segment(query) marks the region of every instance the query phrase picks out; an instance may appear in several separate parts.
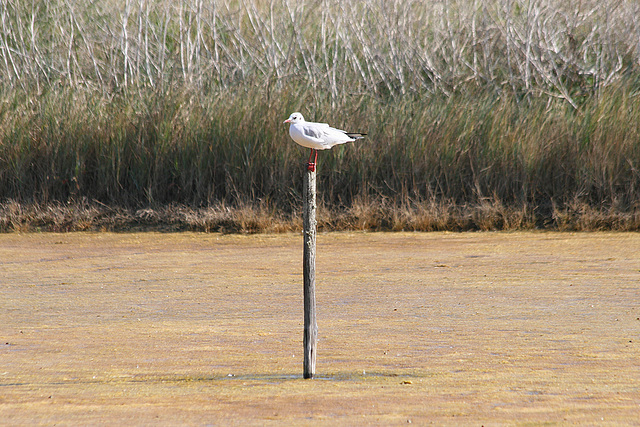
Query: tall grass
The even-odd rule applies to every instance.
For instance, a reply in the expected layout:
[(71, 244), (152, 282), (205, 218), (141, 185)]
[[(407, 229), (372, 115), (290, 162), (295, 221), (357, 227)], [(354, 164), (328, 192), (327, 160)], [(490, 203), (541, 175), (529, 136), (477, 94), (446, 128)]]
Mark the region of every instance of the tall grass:
[(300, 205), (303, 150), (290, 141), (281, 120), (297, 109), (306, 117), (369, 133), (367, 140), (320, 154), (319, 183), (321, 202), (330, 216), (320, 221), (326, 228), (409, 229), (529, 228), (533, 227), (637, 229), (640, 180), (640, 6), (634, 1), (601, 2), (459, 0), (433, 2), (304, 0), (241, 1), (163, 0), (0, 2), (0, 199), (5, 217), (16, 211), (16, 203), (36, 206), (33, 212), (70, 203), (92, 206), (90, 218), (124, 209), (133, 222), (144, 219), (146, 210), (178, 205), (201, 212), (185, 228), (266, 229), (259, 226), (211, 225), (211, 210), (235, 209), (245, 220), (247, 207), (256, 206), (257, 218), (280, 217), (290, 227)]

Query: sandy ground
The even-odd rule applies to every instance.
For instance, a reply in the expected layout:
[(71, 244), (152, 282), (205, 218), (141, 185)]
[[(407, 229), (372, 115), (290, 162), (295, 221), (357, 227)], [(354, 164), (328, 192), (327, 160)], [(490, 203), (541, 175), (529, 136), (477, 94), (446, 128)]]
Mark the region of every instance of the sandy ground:
[(211, 234), (0, 234), (0, 425), (176, 425), (272, 425), (395, 425), (418, 424), (457, 425), (526, 424), (640, 425), (640, 234), (542, 233), (335, 233), (318, 235), (317, 296), (319, 333), (317, 379), (302, 380), (302, 237), (298, 235), (227, 236)]

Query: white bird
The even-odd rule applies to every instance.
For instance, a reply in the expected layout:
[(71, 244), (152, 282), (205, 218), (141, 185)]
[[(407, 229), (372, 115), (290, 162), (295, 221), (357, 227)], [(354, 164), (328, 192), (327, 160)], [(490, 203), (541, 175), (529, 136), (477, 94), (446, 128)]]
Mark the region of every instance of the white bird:
[[(329, 149), (336, 145), (354, 141), (363, 138), (367, 134), (356, 132), (349, 132), (331, 127), (325, 123), (307, 122), (300, 112), (294, 112), (283, 123), (290, 123), (289, 133), (292, 139), (301, 146), (312, 149), (307, 166), (310, 171), (315, 171), (317, 156), (317, 150), (324, 150)], [(315, 158), (313, 162), (311, 160), (315, 152)]]

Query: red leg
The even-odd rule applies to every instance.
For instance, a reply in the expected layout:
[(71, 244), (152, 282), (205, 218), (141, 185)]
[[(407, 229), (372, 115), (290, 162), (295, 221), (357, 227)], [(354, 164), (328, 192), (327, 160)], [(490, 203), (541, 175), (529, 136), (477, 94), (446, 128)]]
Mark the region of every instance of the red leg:
[[(316, 164), (317, 160), (317, 150), (313, 149), (311, 149), (311, 152), (308, 161), (307, 166), (309, 171), (315, 171)], [(315, 157), (313, 163), (311, 160), (314, 155), (315, 153)]]

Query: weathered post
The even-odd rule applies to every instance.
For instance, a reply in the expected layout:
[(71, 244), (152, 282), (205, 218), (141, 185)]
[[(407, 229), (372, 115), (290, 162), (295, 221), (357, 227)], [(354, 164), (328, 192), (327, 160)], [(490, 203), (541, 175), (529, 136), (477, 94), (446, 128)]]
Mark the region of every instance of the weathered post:
[(316, 244), (316, 231), (317, 227), (316, 214), (316, 174), (315, 170), (307, 170), (304, 178), (303, 219), (304, 249), (303, 254), (303, 277), (304, 299), (304, 333), (303, 337), (304, 353), (304, 361), (303, 378), (308, 379), (313, 378), (315, 373), (316, 357), (317, 333), (316, 313), (315, 290), (315, 266)]

